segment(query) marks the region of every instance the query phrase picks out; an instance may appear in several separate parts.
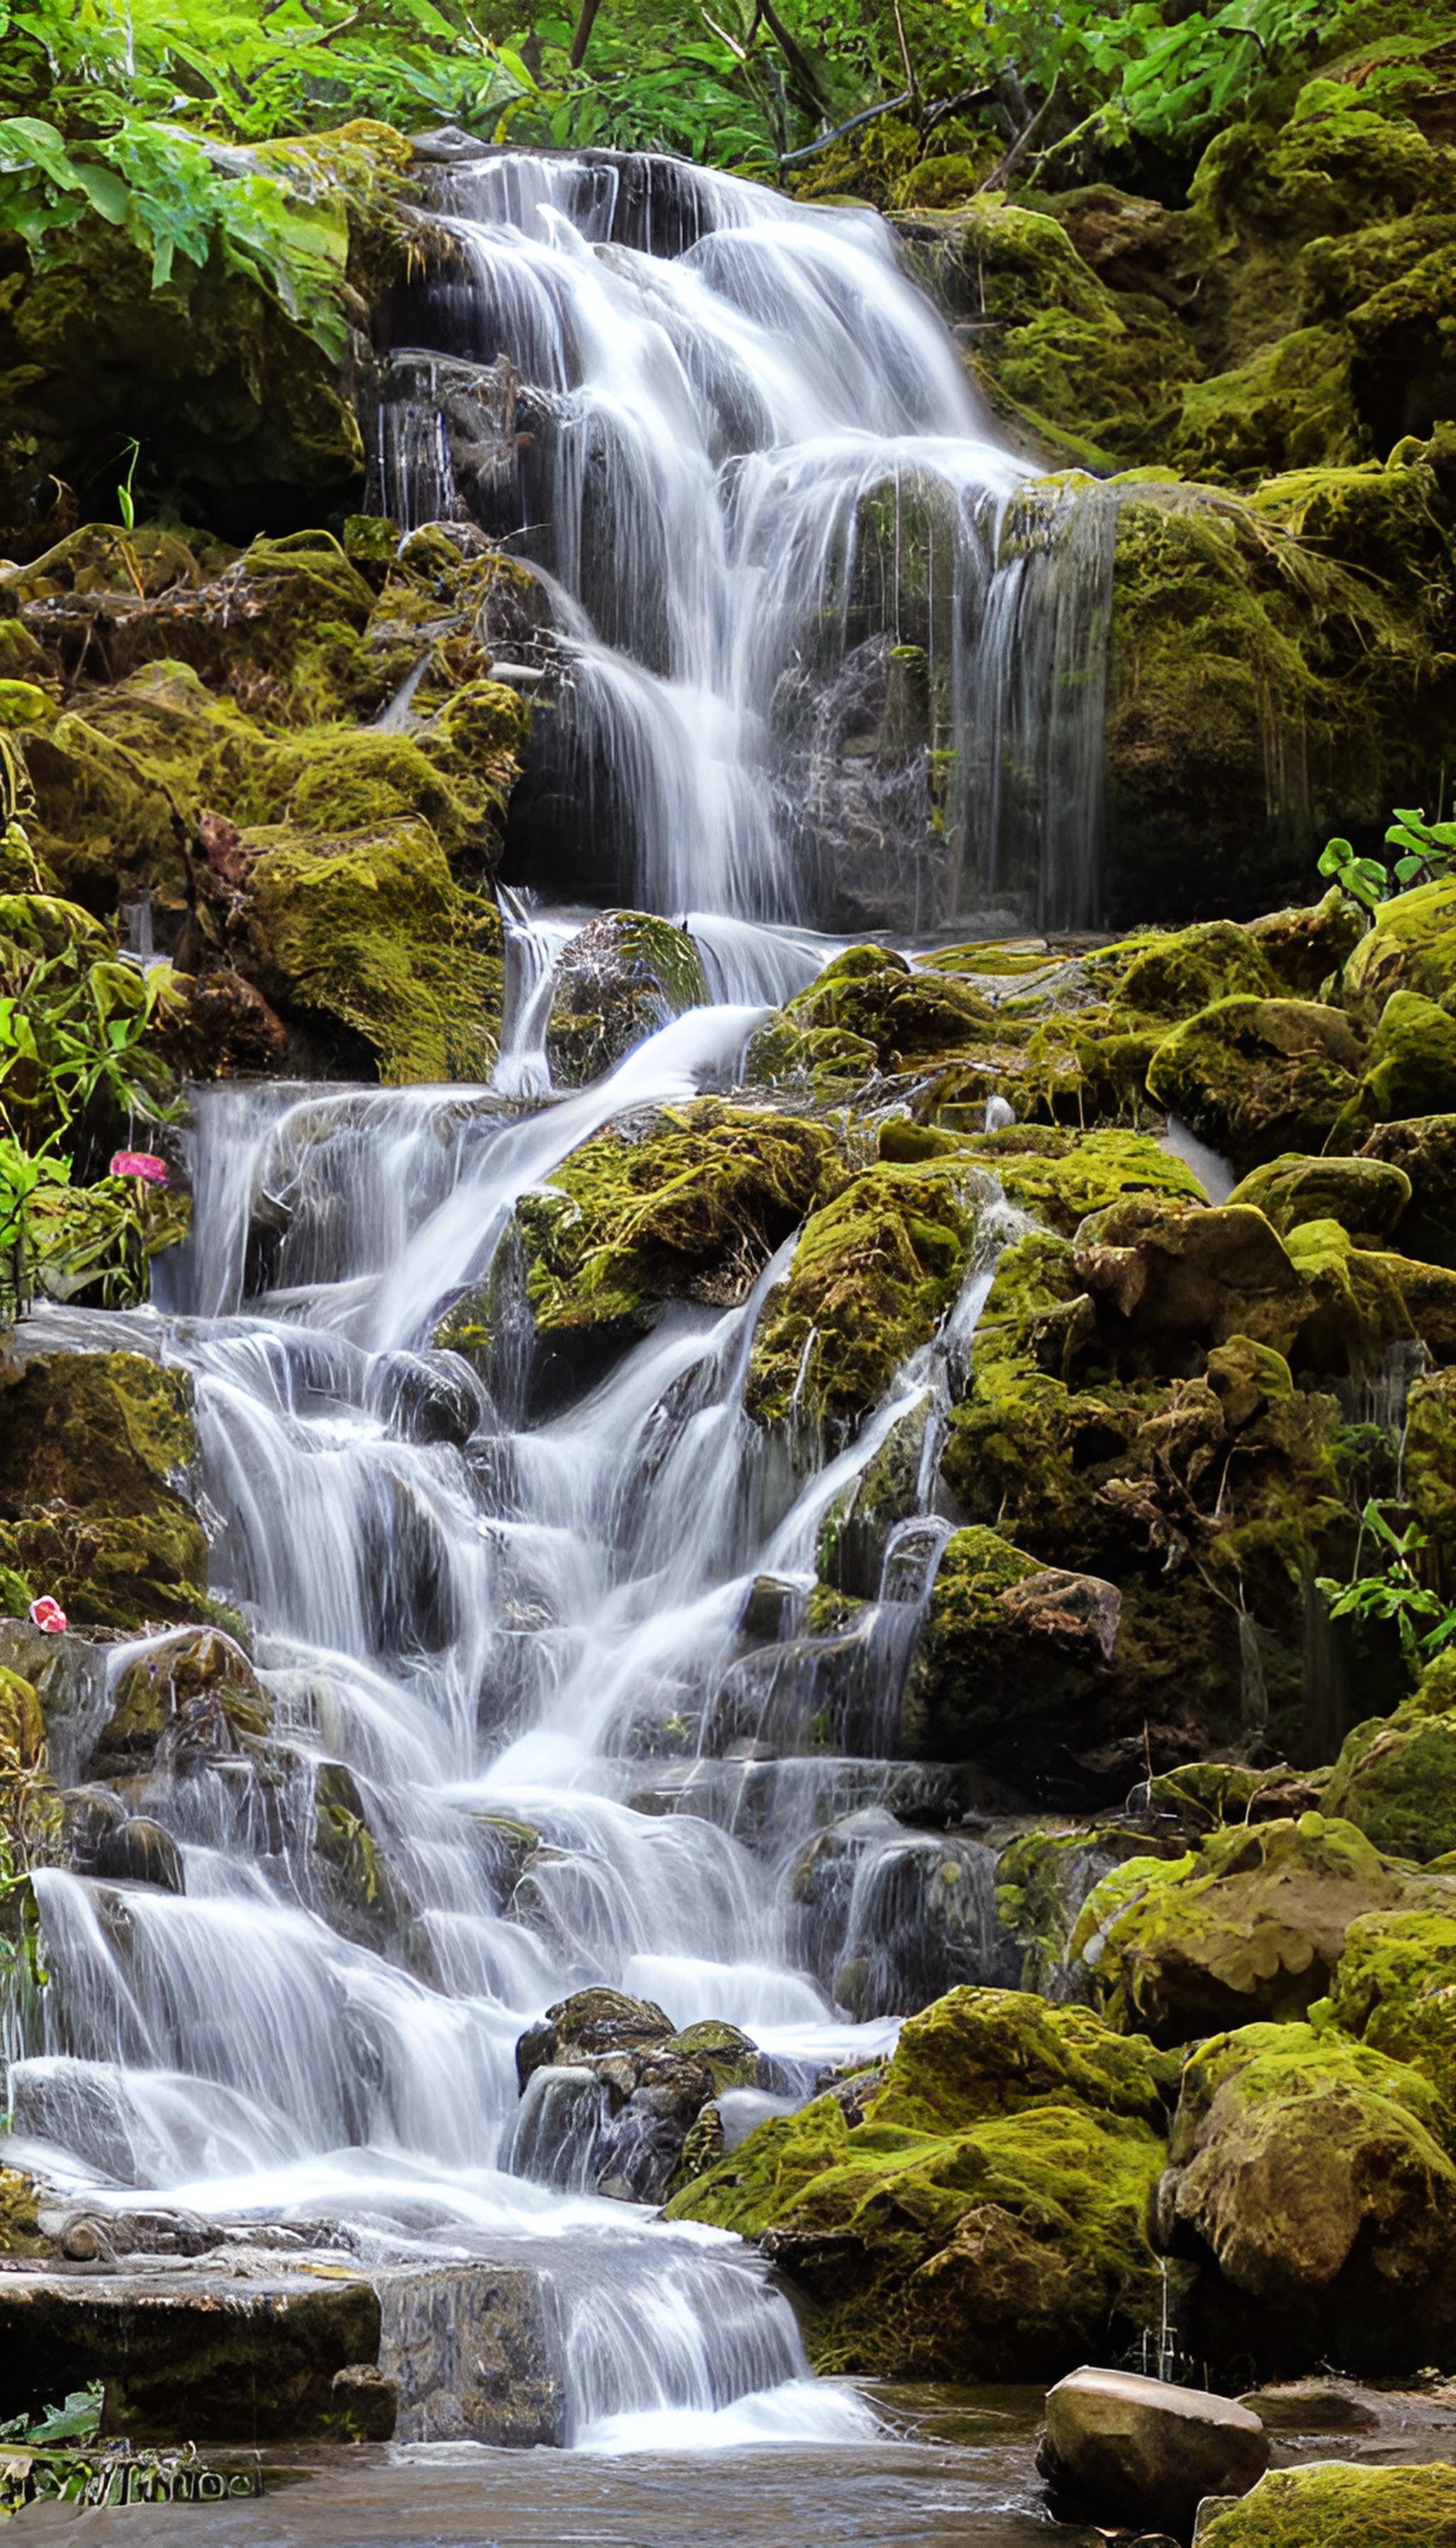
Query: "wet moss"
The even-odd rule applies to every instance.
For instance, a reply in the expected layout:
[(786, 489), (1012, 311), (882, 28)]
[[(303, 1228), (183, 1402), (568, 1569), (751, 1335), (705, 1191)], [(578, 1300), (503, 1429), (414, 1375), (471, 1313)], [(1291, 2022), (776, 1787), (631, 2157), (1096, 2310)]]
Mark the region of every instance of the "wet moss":
[(1425, 1674), (1419, 1690), (1387, 1718), (1374, 1718), (1356, 1726), (1346, 1738), (1327, 1788), (1326, 1809), (1355, 1824), (1383, 1853), (1424, 1863), (1456, 1852), (1456, 1683), (1450, 1663), (1440, 1663)]
[(756, 1337), (746, 1393), (747, 1408), (761, 1422), (784, 1418), (794, 1410), (829, 1421), (858, 1418), (876, 1405), (907, 1356), (928, 1340), (958, 1295), (994, 1186), (969, 1164), (942, 1159), (910, 1164), (881, 1162), (859, 1176), (805, 1222), (787, 1276), (769, 1298)]
[(1018, 1126), (964, 1140), (964, 1153), (993, 1173), (1009, 1201), (1038, 1222), (1069, 1238), (1083, 1220), (1128, 1194), (1148, 1193), (1205, 1201), (1204, 1191), (1192, 1169), (1146, 1135), (1111, 1130), (1083, 1135), (1048, 1127), (1032, 1147), (1028, 1133)]
[(1319, 1150), (1356, 1089), (1362, 1048), (1344, 1013), (1319, 1003), (1239, 997), (1218, 1000), (1178, 1027), (1157, 1046), (1146, 1072), (1149, 1093), (1245, 1171), (1289, 1149)]
[(1456, 2115), (1456, 1910), (1427, 1909), (1370, 1914), (1351, 1923), (1329, 1996), (1329, 2012), (1340, 2027), (1378, 2051), (1420, 2071), (1434, 2086), (1450, 2114)]
[(644, 1320), (663, 1300), (682, 1295), (726, 1306), (744, 1298), (775, 1248), (814, 1205), (838, 1190), (846, 1173), (839, 1144), (828, 1128), (764, 1108), (733, 1107), (716, 1100), (704, 1100), (655, 1116), (645, 1127), (605, 1132), (571, 1155), (553, 1174), (552, 1187), (521, 1197), (515, 1215), (526, 1258), (528, 1299), (539, 1331)]
[(1354, 1018), (1368, 1030), (1376, 1025), (1394, 992), (1413, 992), (1439, 1004), (1456, 986), (1456, 881), (1444, 880), (1417, 886), (1382, 905), (1370, 930), (1361, 939), (1344, 965), (1339, 984), (1339, 997)]
[(1159, 2132), (1165, 2078), (1150, 2048), (1132, 2046), (1125, 2065), (1094, 2018), (1018, 1994), (957, 1989), (908, 2025), (880, 2085), (852, 2113), (831, 2093), (791, 2117), (767, 2124), (669, 2204), (669, 2217), (701, 2219), (763, 2238), (766, 2250), (800, 2283), (809, 2301), (808, 2341), (818, 2368), (904, 2377), (978, 2377), (994, 2362), (1040, 2378), (1113, 2327), (1136, 2322), (1151, 2307), (1155, 2277), (1142, 2224), (1164, 2148)]
[(275, 1007), (344, 1041), (341, 1057), (367, 1059), (384, 1082), (485, 1080), (495, 1060), (503, 991), (502, 932), (496, 905), (457, 886), (435, 836), (421, 819), (406, 819), (330, 845), (277, 827), (253, 832), (249, 897), (239, 925), (243, 967)]
[(0, 1365), (4, 1417), (0, 1442), (0, 1561), (53, 1595), (77, 1623), (134, 1628), (151, 1621), (208, 1618), (215, 1609), (207, 1593), (207, 1543), (200, 1520), (178, 1485), (196, 1454), (188, 1376), (131, 1352), (53, 1353)]
[(946, 1054), (993, 1040), (997, 1025), (995, 1009), (966, 979), (912, 965), (903, 957), (879, 947), (854, 948), (832, 961), (810, 986), (790, 1000), (783, 1013), (785, 1024), (802, 1035), (832, 1034), (869, 1046), (879, 1066), (893, 1073), (931, 1054)]
[(1456, 1265), (1456, 1115), (1446, 1114), (1405, 1120), (1375, 1126), (1362, 1146), (1361, 1156), (1391, 1163), (1410, 1180), (1411, 1199), (1395, 1229), (1395, 1241), (1406, 1255), (1447, 1266)]
[(600, 1075), (649, 1035), (707, 996), (700, 961), (690, 937), (668, 921), (645, 913), (611, 912), (591, 923), (569, 945), (558, 967), (547, 1029), (546, 1051), (553, 1078), (560, 1085), (580, 1085)]
[(1249, 1173), (1228, 1199), (1232, 1206), (1247, 1204), (1261, 1211), (1277, 1230), (1286, 1235), (1303, 1222), (1336, 1221), (1354, 1243), (1362, 1248), (1379, 1249), (1392, 1234), (1410, 1200), (1411, 1182), (1402, 1169), (1373, 1158), (1314, 1157), (1287, 1152)]

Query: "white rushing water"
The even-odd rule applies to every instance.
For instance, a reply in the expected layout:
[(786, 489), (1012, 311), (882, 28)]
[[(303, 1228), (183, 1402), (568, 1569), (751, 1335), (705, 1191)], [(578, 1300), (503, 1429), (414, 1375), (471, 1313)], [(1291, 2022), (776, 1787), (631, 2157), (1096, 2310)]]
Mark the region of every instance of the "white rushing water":
[(1116, 500), (1086, 480), (1041, 481), (1005, 448), (942, 319), (902, 271), (891, 233), (872, 212), (808, 208), (760, 187), (664, 159), (493, 151), (445, 135), (435, 142), (434, 194), (456, 257), (392, 305), (375, 444), (381, 508), (407, 526), (438, 517), (476, 518), (538, 569), (556, 606), (566, 676), (539, 732), (550, 779), (539, 797), (527, 786), (533, 882), (549, 830), (562, 829), (571, 889), (655, 910), (911, 929), (1001, 906), (1063, 929), (1096, 919), (1105, 624)]
[[(193, 1374), (215, 1590), (247, 1613), (274, 1715), (267, 1752), (160, 1753), (129, 1799), (178, 1844), (183, 1890), (53, 1870), (36, 1878), (48, 1974), (36, 2038), (11, 2077), (15, 2130), (59, 2178), (118, 2204), (142, 2191), (215, 2217), (342, 2224), (363, 2255), (526, 2242), (548, 2265), (571, 2437), (599, 2450), (865, 2435), (873, 2419), (846, 2391), (811, 2383), (792, 2317), (745, 2249), (588, 2191), (598, 2111), (579, 2072), (553, 2068), (517, 2099), (515, 2039), (569, 1991), (600, 1981), (658, 2000), (677, 2026), (723, 2018), (755, 2037), (768, 2065), (723, 2118), (732, 2138), (804, 2098), (826, 2065), (890, 2045), (899, 2015), (945, 1985), (920, 1917), (929, 1873), (956, 1854), (959, 1977), (1000, 1977), (988, 1850), (936, 1830), (939, 1773), (893, 1761), (900, 1690), (949, 1526), (936, 1506), (943, 1418), (990, 1280), (986, 1262), (855, 1438), (826, 1452), (796, 1426), (764, 1432), (743, 1407), (756, 1323), (793, 1257), (790, 1237), (736, 1307), (676, 1306), (610, 1358), (536, 1352), (509, 1230), (516, 1202), (604, 1125), (731, 1084), (754, 1027), (835, 954), (810, 833), (829, 761), (799, 747), (784, 688), (831, 689), (865, 644), (879, 664), (895, 611), (864, 612), (888, 541), (949, 541), (944, 624), (928, 630), (957, 756), (953, 893), (997, 890), (1004, 754), (1067, 779), (1055, 697), (1091, 586), (1042, 569), (1077, 549), (1076, 507), (1025, 499), (1026, 471), (997, 445), (938, 318), (905, 280), (874, 218), (813, 215), (735, 182), (646, 163), (445, 154), (439, 190), (462, 259), (428, 304), (470, 402), (505, 355), (542, 430), (517, 481), (564, 622), (583, 879), (613, 823), (635, 898), (686, 922), (712, 1000), (661, 1028), (594, 1084), (555, 1099), (545, 1059), (553, 974), (588, 913), (507, 896), (507, 1016), (494, 1088), (211, 1087), (196, 1099), (194, 1235), (161, 1277), (158, 1311), (123, 1320), (57, 1313), (71, 1342), (136, 1341)], [(821, 1528), (889, 1439), (919, 1443), (919, 1488), (842, 1629), (807, 1633)], [(449, 419), (420, 403), (434, 355), (403, 359), (382, 416), (384, 496), (405, 521), (464, 509)], [(1039, 894), (1066, 897), (1059, 861), (1089, 854), (1085, 785), (1038, 835)], [(484, 1369), (433, 1342), (442, 1315), (465, 1303), (492, 1340)], [(326, 1826), (351, 1881), (324, 1879), (314, 1839)], [(163, 1652), (145, 1639), (112, 1657), (116, 1678)]]

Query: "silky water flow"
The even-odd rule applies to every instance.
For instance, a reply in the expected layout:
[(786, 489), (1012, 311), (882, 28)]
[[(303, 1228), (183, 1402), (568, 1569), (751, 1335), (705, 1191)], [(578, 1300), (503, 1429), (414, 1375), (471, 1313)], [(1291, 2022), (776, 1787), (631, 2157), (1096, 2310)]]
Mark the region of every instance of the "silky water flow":
[[(473, 153), (443, 140), (436, 187), (460, 259), (417, 303), (444, 349), (394, 349), (379, 416), (381, 501), (405, 523), (491, 509), (461, 477), (462, 419), (504, 358), (533, 415), (531, 455), (507, 491), (557, 615), (585, 867), (607, 831), (635, 901), (690, 919), (711, 1000), (658, 1031), (589, 1089), (553, 1094), (545, 1039), (553, 975), (584, 917), (506, 894), (507, 1009), (495, 1088), (212, 1087), (195, 1097), (193, 1233), (144, 1314), (43, 1313), (58, 1342), (137, 1344), (193, 1374), (215, 1591), (247, 1612), (274, 1711), (268, 1777), (244, 1758), (150, 1776), (141, 1805), (178, 1843), (184, 1890), (38, 1873), (47, 1982), (10, 2084), (18, 2147), (95, 2201), (164, 2200), (218, 2219), (339, 2225), (363, 2259), (528, 2248), (552, 2297), (569, 2442), (599, 2447), (869, 2436), (875, 2418), (850, 2390), (812, 2382), (791, 2311), (740, 2243), (589, 2191), (599, 2111), (576, 2072), (540, 2072), (518, 2099), (512, 2048), (549, 2004), (593, 1981), (657, 1999), (678, 2027), (717, 2017), (755, 2037), (772, 2084), (724, 2100), (728, 2138), (807, 2097), (826, 2064), (881, 2049), (934, 1983), (917, 1962), (917, 1882), (942, 1840), (901, 1815), (923, 1771), (892, 1759), (899, 1692), (949, 1526), (938, 1511), (939, 1441), (1006, 1220), (994, 1202), (959, 1304), (849, 1445), (755, 1425), (742, 1402), (757, 1320), (792, 1258), (790, 1239), (737, 1308), (675, 1307), (606, 1369), (542, 1394), (510, 1229), (515, 1200), (614, 1119), (732, 1084), (750, 1035), (840, 944), (813, 840), (833, 758), (811, 748), (815, 716), (857, 648), (894, 636), (894, 593), (868, 639), (853, 590), (874, 516), (877, 576), (914, 519), (947, 546), (946, 602), (930, 635), (956, 754), (949, 903), (1001, 890), (1009, 761), (1034, 777), (1038, 908), (1084, 919), (1095, 898), (1092, 751), (1106, 507), (1038, 496), (981, 415), (950, 338), (870, 215), (812, 214), (741, 183), (656, 163)], [(878, 1594), (836, 1639), (805, 1631), (820, 1526), (896, 1425), (919, 1428), (921, 1510), (885, 1546)], [(300, 1842), (340, 1764), (361, 1806), (381, 1921), (345, 1932)], [(960, 1974), (1001, 1979), (987, 1851), (956, 1840), (975, 1931)], [(489, 1302), (490, 1375), (432, 1343), (442, 1316), (469, 1295)], [(803, 1844), (833, 1821), (839, 1842), (812, 1885), (793, 1882)], [(766, 1581), (782, 1607), (778, 1634), (746, 1639), (745, 1611)], [(1094, 675), (1060, 696), (1078, 643)], [(112, 1650), (113, 1680), (156, 1641)]]

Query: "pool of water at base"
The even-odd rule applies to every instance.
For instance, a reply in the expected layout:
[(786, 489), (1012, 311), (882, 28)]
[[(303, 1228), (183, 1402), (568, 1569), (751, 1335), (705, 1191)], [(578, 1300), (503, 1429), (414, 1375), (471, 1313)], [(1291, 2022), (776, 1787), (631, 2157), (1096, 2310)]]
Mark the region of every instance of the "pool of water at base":
[(1043, 2404), (1041, 2391), (883, 2387), (867, 2391), (883, 2418), (880, 2436), (857, 2445), (813, 2448), (796, 2443), (605, 2455), (491, 2449), (473, 2445), (366, 2446), (263, 2455), (268, 2490), (262, 2499), (209, 2507), (139, 2507), (75, 2514), (60, 2506), (35, 2506), (18, 2517), (16, 2539), (84, 2537), (85, 2548), (191, 2541), (207, 2548), (1100, 2548), (1100, 2533), (1046, 2520), (1034, 2468), (1034, 2438)]

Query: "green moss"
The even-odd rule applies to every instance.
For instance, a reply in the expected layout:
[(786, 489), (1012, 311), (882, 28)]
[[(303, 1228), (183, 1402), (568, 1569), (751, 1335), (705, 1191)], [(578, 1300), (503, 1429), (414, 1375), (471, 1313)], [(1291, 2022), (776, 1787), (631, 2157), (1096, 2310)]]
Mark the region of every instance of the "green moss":
[(1408, 1403), (1405, 1447), (1405, 1487), (1418, 1523), (1442, 1552), (1456, 1543), (1456, 1373), (1440, 1372), (1423, 1376), (1413, 1384)]
[(528, 1299), (541, 1331), (642, 1320), (661, 1300), (683, 1295), (724, 1305), (744, 1298), (774, 1249), (816, 1202), (837, 1190), (845, 1174), (839, 1145), (827, 1128), (774, 1112), (704, 1100), (658, 1115), (643, 1132), (604, 1132), (555, 1169), (551, 1187), (519, 1198), (515, 1217), (526, 1255)]
[(1383, 2468), (1332, 2462), (1300, 2469), (1269, 2472), (1239, 2503), (1216, 2516), (1201, 2535), (1200, 2548), (1432, 2548), (1456, 2526), (1456, 2472), (1446, 2466)]
[(958, 1294), (982, 1218), (995, 1193), (988, 1179), (966, 1163), (935, 1160), (912, 1164), (881, 1163), (864, 1173), (805, 1222), (788, 1274), (768, 1301), (755, 1340), (746, 1396), (748, 1410), (761, 1421), (784, 1418), (796, 1408), (817, 1418), (854, 1418), (873, 1408), (908, 1355), (929, 1338)]
[(1374, 1158), (1311, 1157), (1288, 1152), (1249, 1173), (1228, 1198), (1231, 1205), (1247, 1204), (1261, 1211), (1276, 1229), (1285, 1234), (1302, 1223), (1333, 1220), (1362, 1247), (1377, 1249), (1390, 1237), (1410, 1200), (1411, 1182), (1403, 1170)]
[(1327, 1989), (1351, 1920), (1400, 1906), (1421, 1879), (1383, 1857), (1352, 1824), (1309, 1813), (1297, 1819), (1216, 1832), (1181, 1860), (1136, 1860), (1103, 1880), (1086, 1902), (1073, 1935), (1072, 1952), (1091, 1971), (1098, 2005), (1117, 2023), (1142, 2028), (1167, 2044), (1252, 2018), (1299, 2020)]
[(190, 1379), (183, 1373), (133, 1353), (38, 1355), (21, 1364), (0, 1364), (0, 1561), (52, 1594), (78, 1623), (134, 1628), (157, 1620), (209, 1617), (215, 1609), (207, 1594), (207, 1542), (197, 1514), (174, 1484), (196, 1457)]
[(1244, 1171), (1290, 1149), (1318, 1150), (1355, 1089), (1361, 1049), (1347, 1018), (1338, 1010), (1317, 1003), (1237, 997), (1219, 1000), (1179, 1026), (1157, 1046), (1147, 1069), (1149, 1093)]
[(1371, 1041), (1364, 1077), (1338, 1117), (1330, 1135), (1331, 1145), (1351, 1145), (1363, 1139), (1374, 1122), (1439, 1113), (1456, 1105), (1456, 1017), (1418, 993), (1400, 989), (1388, 997)]
[(965, 1139), (964, 1152), (994, 1173), (1008, 1200), (1043, 1224), (1070, 1238), (1086, 1216), (1102, 1210), (1126, 1194), (1148, 1193), (1205, 1201), (1204, 1190), (1191, 1168), (1147, 1136), (1119, 1130), (1078, 1135), (1046, 1127), (1047, 1138), (1039, 1138), (1035, 1148), (1023, 1147), (1028, 1136), (1020, 1126)]
[(1456, 2116), (1456, 1908), (1449, 1910), (1395, 1911), (1364, 1916), (1351, 1924), (1330, 1993), (1330, 2012), (1340, 2027), (1386, 2056), (1412, 2066), (1430, 2080), (1451, 2114)]
[(1456, 1114), (1423, 1117), (1376, 1126), (1363, 1144), (1361, 1156), (1391, 1163), (1410, 1180), (1411, 1199), (1393, 1235), (1405, 1254), (1448, 1266), (1456, 1265)]
[(1366, 445), (1350, 380), (1350, 345), (1344, 330), (1315, 324), (1286, 333), (1239, 367), (1186, 387), (1170, 455), (1181, 472), (1190, 478), (1235, 484), (1250, 483), (1279, 472), (1359, 462)]
[(810, 2300), (809, 2344), (818, 2367), (901, 2377), (975, 2378), (993, 2368), (1041, 2378), (1117, 2324), (1140, 2319), (1152, 2305), (1155, 2277), (1142, 2221), (1164, 2148), (1157, 2130), (1167, 2076), (1150, 2048), (1130, 2046), (1126, 2064), (1095, 2019), (1018, 1994), (958, 1989), (914, 2020), (856, 2125), (833, 2095), (760, 2130), (669, 2205), (669, 2217), (700, 2219), (764, 2238), (767, 2250), (798, 2279)]
[(1456, 1689), (1445, 1666), (1426, 1674), (1420, 1689), (1389, 1718), (1375, 1718), (1355, 1727), (1345, 1740), (1327, 1791), (1327, 1809), (1358, 1826), (1380, 1851), (1424, 1863), (1456, 1851)]
[(868, 1045), (881, 1067), (894, 1072), (928, 1055), (952, 1052), (989, 1041), (996, 1033), (996, 1013), (985, 997), (960, 977), (910, 965), (904, 957), (875, 947), (861, 947), (836, 957), (813, 982), (786, 1005), (784, 1022), (804, 1035), (829, 1032)]
[(259, 1743), (271, 1727), (273, 1700), (235, 1640), (212, 1628), (189, 1628), (150, 1645), (119, 1675), (110, 1693), (111, 1711), (97, 1736), (91, 1774), (109, 1779), (150, 1771), (159, 1741), (170, 1725), (201, 1746), (239, 1751)]
[(334, 847), (317, 846), (282, 833), (255, 832), (249, 846), (257, 851), (243, 922), (246, 969), (274, 1006), (347, 1037), (368, 1055), (386, 1083), (488, 1078), (497, 1047), (503, 983), (502, 934), (496, 906), (457, 887), (435, 837), (421, 820), (404, 820)]
[(1456, 879), (1420, 885), (1381, 905), (1372, 928), (1361, 939), (1345, 964), (1340, 983), (1340, 997), (1355, 1018), (1368, 1028), (1377, 1024), (1393, 992), (1414, 992), (1440, 1004), (1456, 987)]
[(40, 2230), (37, 2192), (33, 2178), (18, 2170), (0, 2166), (0, 2252), (8, 2256), (41, 2258), (54, 2255), (53, 2242), (45, 2236)]

